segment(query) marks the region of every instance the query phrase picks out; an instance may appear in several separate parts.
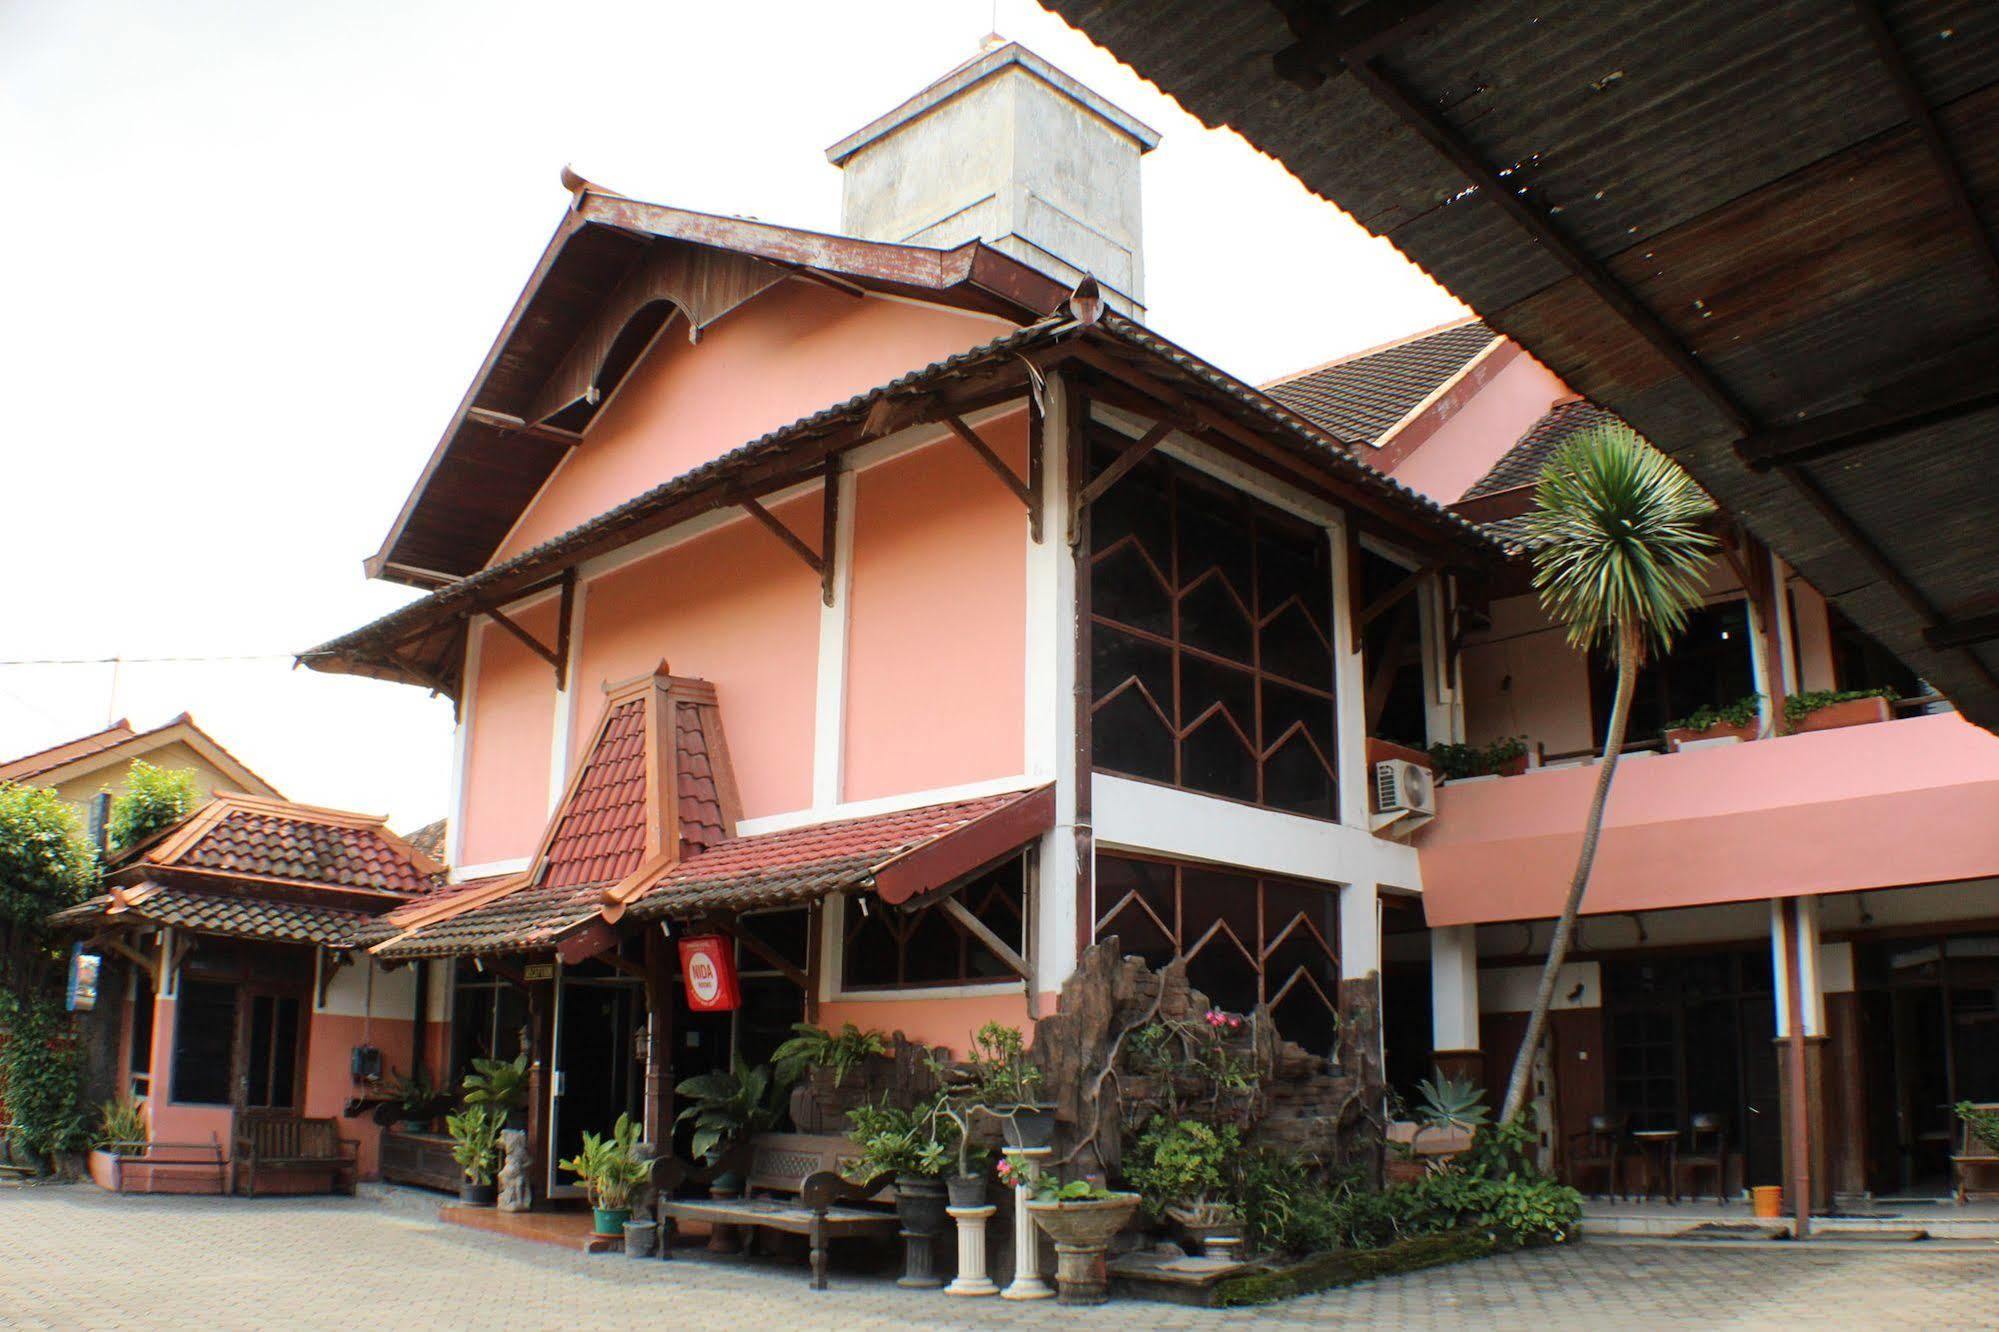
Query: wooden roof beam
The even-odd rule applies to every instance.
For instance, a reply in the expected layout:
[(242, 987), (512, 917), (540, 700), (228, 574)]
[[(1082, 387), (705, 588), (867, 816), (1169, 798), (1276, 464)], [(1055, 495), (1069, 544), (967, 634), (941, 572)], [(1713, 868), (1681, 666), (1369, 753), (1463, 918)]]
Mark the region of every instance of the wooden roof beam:
[[(1031, 515), (1036, 507), (1035, 497), (1026, 481), (1016, 476), (1008, 464), (957, 414), (948, 414), (943, 417), (944, 424), (972, 451), (1015, 497), (1021, 501)], [(1041, 534), (1036, 533), (1034, 538), (1038, 543)]]
[(1925, 630), (1924, 637), (1929, 646), (1936, 649), (1967, 648), (1973, 645), (1999, 640), (1999, 612), (1940, 623)]
[(1303, 4), (1295, 0), (1275, 0), (1298, 41), (1272, 55), (1272, 65), (1278, 77), (1309, 91), (1322, 85), (1330, 73), (1384, 49), (1413, 25), (1458, 0), (1370, 0), (1344, 13), (1337, 13), (1332, 5)]
[(581, 443), (584, 437), (581, 433), (522, 418), (487, 408), (469, 407), (466, 411), (466, 419), (472, 423), (514, 434), (519, 434), (572, 447)]
[(1963, 353), (1934, 363), (1869, 393), (1862, 403), (1746, 436), (1736, 447), (1751, 468), (1759, 471), (1819, 458), (1999, 406), (1999, 337), (1968, 346)]

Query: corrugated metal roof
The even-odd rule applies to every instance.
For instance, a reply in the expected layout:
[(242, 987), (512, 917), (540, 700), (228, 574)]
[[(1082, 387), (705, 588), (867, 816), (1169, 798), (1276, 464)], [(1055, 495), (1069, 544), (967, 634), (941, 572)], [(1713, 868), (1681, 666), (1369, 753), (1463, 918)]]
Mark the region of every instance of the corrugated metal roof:
[[(1855, 7), (1804, 0), (1752, 4), (1720, 0), (1500, 0), (1432, 5), (1378, 46), (1369, 77), (1398, 85), (1416, 116), (1433, 118), (1662, 324), (1692, 360), (1673, 361), (1357, 75), (1340, 69), (1312, 88), (1279, 77), (1275, 60), (1300, 40), (1271, 0), (1044, 0), (1209, 124), (1229, 126), (1406, 254), (1587, 397), (1616, 412), (1688, 468), (1707, 490), (1879, 640), (1983, 722), (1999, 721), (1999, 644), (1936, 651), (1922, 637), (1933, 620), (1998, 612), (1999, 470), (1989, 463), (1999, 410), (1989, 407), (1946, 426), (1914, 427), (1780, 473), (1749, 471), (1735, 449), (1744, 426), (1688, 374), (1712, 379), (1760, 431), (1850, 405), (1935, 359), (1999, 334), (1999, 306), (1983, 260)], [(1999, 7), (1962, 0), (1897, 0), (1882, 7), (1903, 59), (1938, 118), (1993, 234), (1999, 218)], [(1296, 5), (1302, 23), (1333, 8)]]

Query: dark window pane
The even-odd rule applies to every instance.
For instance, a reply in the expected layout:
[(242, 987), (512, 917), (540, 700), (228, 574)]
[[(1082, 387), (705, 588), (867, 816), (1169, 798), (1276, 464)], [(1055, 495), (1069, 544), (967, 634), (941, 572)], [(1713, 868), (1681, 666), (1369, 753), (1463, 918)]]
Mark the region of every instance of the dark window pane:
[(1095, 715), (1093, 731), (1095, 766), (1104, 771), (1168, 782), (1174, 778), (1174, 745), (1171, 733), (1148, 702), (1133, 688), (1102, 707)]
[(255, 995), (251, 1000), (246, 1105), (261, 1107), (270, 1105), (272, 1055), (275, 1035), (275, 999), (268, 995)]
[(1314, 624), (1301, 605), (1294, 601), (1284, 606), (1262, 630), (1261, 669), (1319, 689), (1331, 689), (1331, 658), (1322, 629)]
[(1171, 717), (1173, 705), (1172, 676), (1172, 651), (1168, 648), (1103, 625), (1096, 625), (1092, 637), (1092, 671), (1093, 701), (1100, 702), (1128, 681), (1135, 680), (1142, 685), (1163, 716)]
[(297, 1081), (296, 1070), (301, 1004), (296, 997), (287, 996), (277, 999), (275, 1028), (271, 1067), (271, 1105), (282, 1108), (294, 1108)]
[(1126, 543), (1096, 559), (1092, 566), (1091, 612), (1107, 619), (1164, 636), (1170, 635), (1172, 623), (1172, 596), (1165, 583), (1135, 544)]
[(1258, 764), (1249, 743), (1240, 733), (1225, 710), (1218, 710), (1197, 726), (1182, 743), (1182, 767), (1181, 784), (1191, 789), (1238, 800), (1251, 801), (1257, 797)]
[(1180, 604), (1181, 641), (1189, 646), (1247, 664), (1253, 661), (1252, 627), (1248, 610), (1238, 592), (1223, 575), (1217, 573), (1183, 593)]
[(860, 893), (845, 897), (845, 943), (843, 961), (843, 983), (848, 988), (892, 986), (900, 982), (900, 944), (888, 918), (890, 912), (878, 903), (866, 902)]
[[(1017, 972), (939, 902), (909, 912), (871, 900), (867, 916), (861, 915), (862, 896), (846, 898), (844, 925), (847, 932), (841, 984), (849, 989), (975, 984), (1015, 979)], [(1018, 856), (956, 888), (954, 898), (1016, 954), (1025, 955), (1024, 918), (1025, 858)]]
[[(1156, 452), (1120, 479), (1090, 507), (1091, 542), (1095, 550), (1105, 550), (1126, 536), (1135, 536), (1163, 571), (1170, 568), (1172, 549), (1168, 463)], [(1116, 456), (1117, 449), (1100, 447), (1092, 450), (1093, 478)]]
[(151, 978), (143, 973), (137, 976), (132, 1004), (131, 1043), (128, 1065), (131, 1072), (144, 1073), (150, 1069), (154, 1025), (155, 997)]
[(229, 983), (181, 977), (175, 1005), (175, 1043), (170, 1095), (173, 1101), (185, 1103), (228, 1104), (233, 1100), (231, 1089), (235, 1051), (237, 986)]

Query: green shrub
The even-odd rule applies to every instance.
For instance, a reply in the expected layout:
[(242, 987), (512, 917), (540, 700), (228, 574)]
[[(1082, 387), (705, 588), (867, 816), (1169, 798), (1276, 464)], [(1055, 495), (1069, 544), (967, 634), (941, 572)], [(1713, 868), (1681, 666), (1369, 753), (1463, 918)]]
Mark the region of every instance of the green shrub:
[(1429, 753), (1436, 776), (1445, 780), (1494, 774), (1505, 764), (1527, 753), (1525, 741), (1522, 737), (1504, 737), (1485, 746), (1451, 743), (1432, 744)]
[(159, 768), (142, 760), (134, 760), (127, 778), (126, 792), (113, 801), (107, 832), (108, 847), (113, 855), (121, 854), (156, 833), (180, 821), (193, 811), (200, 797), (192, 770)]
[(0, 1060), (4, 1073), (6, 1108), (14, 1141), (41, 1158), (50, 1158), (57, 1152), (83, 1149), (90, 1141), (88, 1118), (81, 1091), (80, 1060), (66, 1016), (55, 1003), (38, 996), (13, 996), (0, 991), (0, 1022), (7, 1026), (8, 1038)]
[(1144, 1197), (1147, 1210), (1156, 1215), (1169, 1206), (1205, 1210), (1220, 1201), (1228, 1186), (1227, 1165), (1241, 1150), (1241, 1133), (1232, 1125), (1213, 1126), (1194, 1119), (1173, 1119), (1162, 1115), (1153, 1119), (1138, 1140), (1134, 1154), (1123, 1163), (1126, 1181)]
[(99, 1126), (93, 1139), (93, 1145), (104, 1148), (146, 1143), (150, 1137), (149, 1125), (144, 1105), (128, 1095), (103, 1102), (99, 1111)]
[(1759, 718), (1763, 695), (1752, 693), (1730, 703), (1718, 706), (1704, 705), (1682, 718), (1666, 722), (1661, 731), (1684, 730), (1702, 734), (1720, 724), (1736, 727), (1747, 726)]
[(20, 997), (36, 994), (54, 973), (61, 952), (47, 922), (48, 914), (81, 901), (97, 879), (95, 854), (83, 837), (73, 810), (50, 790), (0, 782), (0, 989)]

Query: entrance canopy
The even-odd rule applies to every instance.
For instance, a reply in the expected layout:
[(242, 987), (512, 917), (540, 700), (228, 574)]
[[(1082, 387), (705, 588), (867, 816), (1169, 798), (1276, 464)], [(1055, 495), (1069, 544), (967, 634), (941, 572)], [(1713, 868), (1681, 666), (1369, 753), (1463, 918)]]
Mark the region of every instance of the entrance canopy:
[(507, 894), (442, 919), (418, 924), (372, 948), (376, 957), (386, 960), (556, 951), (570, 939), (592, 939), (593, 927), (627, 917), (635, 921), (681, 919), (797, 905), (837, 892), (869, 889), (891, 903), (903, 903), (950, 885), (1032, 842), (1054, 826), (1053, 787), (1043, 787), (727, 840), (646, 876), (621, 905), (601, 887), (543, 887)]

